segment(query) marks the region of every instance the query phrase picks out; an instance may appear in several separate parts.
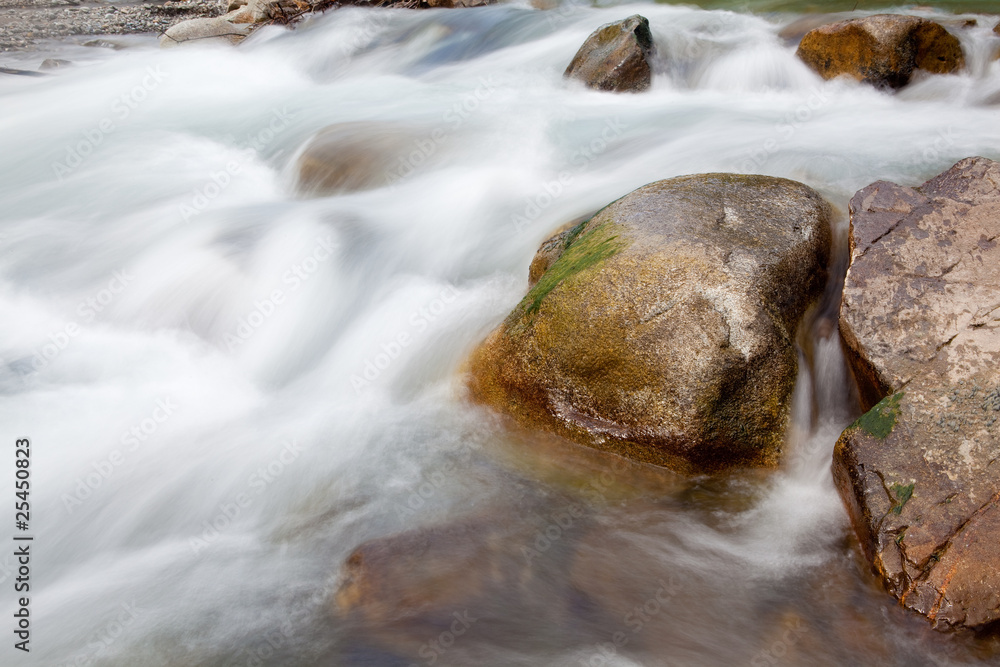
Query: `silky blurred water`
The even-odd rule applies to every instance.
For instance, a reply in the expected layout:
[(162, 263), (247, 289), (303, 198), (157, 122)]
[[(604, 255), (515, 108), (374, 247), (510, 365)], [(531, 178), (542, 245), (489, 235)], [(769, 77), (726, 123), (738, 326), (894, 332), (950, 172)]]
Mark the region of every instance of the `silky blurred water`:
[[(33, 445), (32, 653), (23, 655), (3, 646), (3, 665), (466, 665), (991, 664), (982, 642), (937, 635), (878, 590), (860, 559), (828, 470), (833, 443), (856, 410), (836, 335), (837, 277), (843, 275), (847, 201), (856, 190), (880, 178), (915, 186), (968, 155), (1000, 158), (1000, 65), (990, 17), (959, 30), (970, 66), (960, 75), (920, 79), (896, 96), (811, 74), (778, 33), (798, 15), (738, 13), (659, 4), (537, 9), (517, 4), (458, 11), (336, 10), (290, 30), (266, 27), (237, 49), (198, 47), (160, 51), (151, 39), (115, 53), (49, 43), (45, 53), (19, 55), (21, 66), (54, 54), (78, 62), (48, 78), (0, 78), (0, 421), (6, 438), (31, 437)], [(611, 502), (587, 504), (570, 464), (533, 459), (539, 448), (462, 398), (462, 360), (523, 295), (533, 251), (554, 229), (654, 180), (709, 171), (760, 173), (796, 179), (820, 191), (837, 211), (835, 281), (803, 332), (800, 375), (784, 467), (666, 486), (623, 483)], [(516, 534), (523, 516), (544, 517), (567, 502), (584, 502), (588, 524), (572, 537), (573, 568), (537, 561), (545, 587), (468, 610), (482, 620), (444, 653), (425, 649), (438, 631), (390, 632), (343, 620), (331, 603), (343, 560), (365, 540), (482, 515)], [(330, 124), (356, 121), (408, 130), (384, 186), (341, 196), (302, 198), (294, 190), (294, 158), (308, 138)], [(649, 18), (659, 52), (653, 87), (642, 95), (599, 94), (562, 80), (562, 70), (594, 27), (639, 12)], [(663, 580), (670, 598), (636, 628), (621, 611), (655, 598)], [(12, 618), (12, 558), (0, 556), (3, 618)], [(927, 8), (920, 13), (958, 24), (966, 17)], [(452, 576), (475, 582), (474, 566)], [(616, 647), (618, 630), (634, 640)]]

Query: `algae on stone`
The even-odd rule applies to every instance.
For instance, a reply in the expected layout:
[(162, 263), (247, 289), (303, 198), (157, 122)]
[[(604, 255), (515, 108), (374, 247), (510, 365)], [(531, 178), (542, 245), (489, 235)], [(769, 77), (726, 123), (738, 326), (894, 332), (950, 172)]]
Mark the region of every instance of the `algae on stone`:
[(604, 223), (582, 234), (582, 230), (586, 223), (582, 223), (578, 227), (573, 229), (567, 238), (565, 250), (559, 258), (542, 276), (537, 283), (527, 294), (515, 312), (515, 316), (520, 313), (527, 315), (536, 313), (545, 297), (558, 285), (591, 267), (599, 264), (619, 251), (623, 244), (617, 235), (611, 233), (614, 227), (611, 223)]
[(876, 438), (881, 440), (886, 438), (891, 432), (894, 426), (900, 410), (899, 405), (904, 393), (899, 392), (883, 399), (870, 410), (853, 423), (850, 428), (859, 428)]

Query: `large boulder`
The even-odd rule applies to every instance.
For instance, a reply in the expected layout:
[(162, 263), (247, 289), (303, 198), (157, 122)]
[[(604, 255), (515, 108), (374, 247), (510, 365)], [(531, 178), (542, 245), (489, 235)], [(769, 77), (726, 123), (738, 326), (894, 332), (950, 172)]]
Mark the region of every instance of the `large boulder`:
[(649, 88), (652, 80), (652, 69), (649, 62), (655, 50), (648, 20), (636, 14), (623, 20), (602, 26), (590, 35), (578, 51), (564, 73), (565, 77), (580, 80), (589, 87), (605, 91), (622, 92), (639, 92)]
[(806, 34), (798, 47), (797, 56), (826, 80), (843, 75), (883, 88), (897, 89), (908, 84), (915, 69), (920, 69), (937, 74), (954, 72), (964, 66), (964, 56), (959, 41), (939, 24), (919, 17), (883, 14), (843, 21), (819, 27)]
[(978, 628), (1000, 619), (1000, 422), (1000, 162), (971, 157), (916, 189), (880, 181), (859, 191), (851, 201), (851, 257), (839, 323), (848, 359), (856, 376), (866, 414), (843, 433), (836, 446), (833, 467), (835, 479), (865, 553), (888, 591), (904, 605), (944, 628), (958, 626)]
[(544, 428), (588, 445), (680, 471), (713, 470), (735, 465), (767, 465), (776, 463), (781, 449), (796, 370), (795, 336), (800, 320), (825, 283), (830, 237), (828, 206), (812, 189), (793, 181), (762, 176), (707, 174), (660, 181), (634, 191), (554, 241), (562, 246), (556, 257), (550, 244), (543, 245), (546, 269), (524, 299), (469, 359), (471, 397), (512, 416), (527, 426)]

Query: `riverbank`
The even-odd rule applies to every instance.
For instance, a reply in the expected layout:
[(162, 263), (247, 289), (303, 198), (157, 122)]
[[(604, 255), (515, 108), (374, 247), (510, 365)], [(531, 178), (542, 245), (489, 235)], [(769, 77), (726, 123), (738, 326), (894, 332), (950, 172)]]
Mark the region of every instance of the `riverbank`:
[[(102, 36), (160, 33), (181, 20), (222, 15), (225, 9), (221, 0), (168, 0), (162, 3), (109, 3), (98, 0), (0, 0), (0, 51), (18, 51), (36, 49), (41, 41), (55, 39), (71, 41), (78, 37), (89, 37), (80, 43)], [(107, 42), (111, 48), (114, 44), (113, 40)]]

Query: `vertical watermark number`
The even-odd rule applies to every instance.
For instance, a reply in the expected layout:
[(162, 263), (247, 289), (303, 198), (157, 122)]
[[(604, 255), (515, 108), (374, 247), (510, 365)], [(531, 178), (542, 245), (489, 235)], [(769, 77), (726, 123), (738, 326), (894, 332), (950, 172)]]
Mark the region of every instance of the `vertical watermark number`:
[(14, 648), (29, 653), (30, 631), (29, 594), (30, 590), (30, 548), (33, 538), (28, 533), (30, 526), (30, 441), (26, 438), (15, 440), (15, 527), (17, 531), (13, 536), (14, 552), (18, 565), (17, 576), (14, 581), (14, 590), (18, 596), (14, 620), (14, 635), (19, 641), (15, 641)]

